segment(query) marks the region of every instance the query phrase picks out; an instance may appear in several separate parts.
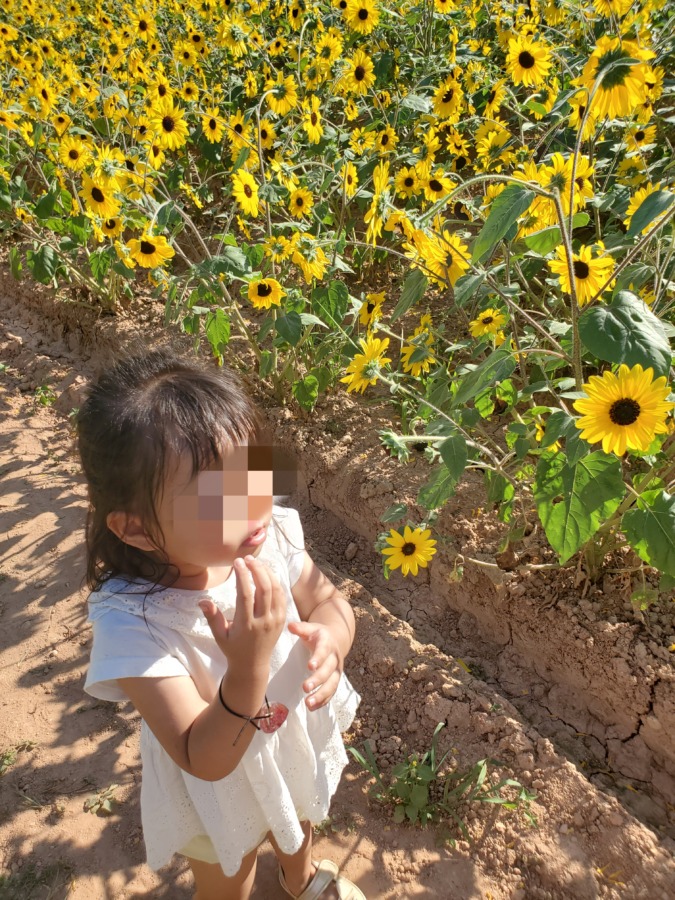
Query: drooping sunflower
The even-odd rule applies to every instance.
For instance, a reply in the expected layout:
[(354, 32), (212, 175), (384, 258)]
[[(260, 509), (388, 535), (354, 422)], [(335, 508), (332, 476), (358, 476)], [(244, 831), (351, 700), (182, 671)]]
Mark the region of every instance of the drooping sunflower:
[(298, 188), (292, 192), (289, 201), (289, 209), (292, 215), (298, 219), (302, 218), (310, 213), (313, 206), (313, 197), (311, 192), (304, 188)]
[(428, 528), (424, 530), (420, 528), (411, 529), (407, 524), (402, 534), (393, 528), (386, 540), (389, 546), (381, 551), (383, 556), (387, 557), (387, 565), (389, 569), (401, 568), (402, 575), (406, 576), (411, 573), (416, 576), (420, 567), (426, 568), (436, 551), (435, 545), (436, 541), (430, 538), (431, 532)]
[(310, 284), (312, 279), (321, 280), (328, 266), (328, 260), (322, 248), (311, 235), (304, 234), (294, 242), (291, 261), (302, 270), (306, 283)]
[(103, 219), (107, 219), (115, 217), (118, 213), (120, 209), (120, 204), (115, 198), (115, 186), (111, 187), (105, 184), (99, 183), (90, 177), (87, 173), (83, 173), (82, 178), (82, 189), (79, 194), (85, 202), (88, 208)]
[(241, 169), (233, 174), (233, 195), (240, 207), (243, 213), (253, 216), (258, 216), (259, 206), (258, 186), (253, 176), (247, 171)]
[(352, 57), (347, 60), (347, 68), (339, 82), (340, 88), (347, 93), (354, 93), (360, 95), (365, 95), (375, 82), (374, 65), (373, 61), (364, 50), (357, 49)]
[(432, 349), (433, 337), (426, 329), (418, 329), (410, 341), (406, 342), (400, 353), (402, 367), (404, 371), (416, 378), (423, 374), (427, 374), (431, 366), (437, 361)]
[(373, 0), (347, 0), (346, 6), (343, 12), (345, 18), (350, 29), (363, 35), (367, 35), (371, 33), (379, 21), (380, 13), (377, 3)]
[(547, 76), (552, 63), (550, 47), (543, 41), (536, 41), (526, 35), (521, 35), (509, 41), (506, 62), (506, 67), (510, 77), (514, 84), (522, 84), (529, 87), (537, 86), (543, 83)]
[(340, 382), (347, 384), (347, 392), (358, 391), (364, 393), (367, 386), (375, 384), (379, 370), (387, 363), (391, 362), (390, 358), (383, 356), (389, 344), (389, 338), (380, 339), (370, 335), (366, 339), (360, 338), (359, 342), (363, 352), (356, 354), (347, 367), (347, 375), (340, 379)]
[(172, 100), (165, 100), (152, 106), (148, 113), (148, 120), (150, 129), (153, 133), (155, 142), (163, 149), (176, 150), (180, 148), (187, 142), (188, 134), (188, 127), (184, 117), (184, 113), (182, 109), (175, 107)]
[(247, 291), (249, 300), (254, 307), (260, 309), (268, 309), (273, 306), (280, 306), (285, 293), (280, 283), (275, 278), (266, 278), (250, 283)]
[(489, 119), (496, 117), (502, 104), (506, 98), (505, 80), (501, 79), (489, 88), (486, 98), (486, 104), (483, 115)]
[[(629, 229), (631, 225), (633, 216), (648, 197), (662, 190), (659, 182), (658, 184), (654, 185), (649, 184), (637, 190), (631, 199), (629, 203), (624, 221), (624, 225)], [(642, 230), (643, 235), (652, 228), (667, 214), (668, 210), (666, 209), (645, 226)]]
[(479, 314), (470, 324), (469, 329), (472, 336), (478, 338), (488, 334), (496, 335), (506, 322), (506, 315), (497, 309), (493, 308), (488, 308)]
[[(573, 84), (592, 90), (596, 82), (599, 81), (591, 106), (592, 110), (598, 119), (609, 118), (618, 118), (633, 115), (636, 109), (647, 101), (646, 80), (651, 69), (646, 60), (653, 58), (655, 53), (641, 47), (635, 42), (618, 37), (601, 36), (597, 41), (596, 45), (579, 78), (574, 80)], [(637, 65), (633, 64), (633, 60), (640, 61)]]
[(622, 363), (617, 374), (607, 370), (600, 376), (591, 376), (588, 383), (582, 385), (587, 397), (576, 400), (572, 406), (583, 415), (575, 423), (577, 428), (581, 430), (581, 437), (590, 443), (601, 441), (604, 452), (622, 455), (629, 449), (644, 452), (648, 449), (656, 434), (665, 434), (668, 430), (666, 420), (675, 403), (665, 400), (671, 390), (664, 375), (654, 380), (654, 370), (650, 367), (645, 370), (639, 363), (630, 368)]
[(345, 197), (350, 199), (355, 195), (358, 189), (358, 175), (356, 167), (353, 162), (347, 162), (342, 170)]
[(224, 126), (220, 117), (219, 107), (208, 107), (205, 111), (201, 118), (202, 130), (204, 136), (209, 143), (218, 143), (222, 140), (224, 132)]
[(162, 266), (176, 254), (163, 235), (153, 235), (146, 232), (138, 239), (130, 239), (126, 245), (132, 258), (143, 268), (154, 268)]
[(297, 105), (298, 101), (297, 86), (294, 77), (291, 75), (284, 77), (283, 72), (279, 71), (276, 81), (271, 81), (267, 83), (265, 90), (271, 92), (267, 98), (267, 102), (271, 110), (279, 116), (283, 116)]
[[(604, 255), (604, 245), (601, 241), (595, 245), (603, 255), (594, 257), (593, 246), (580, 245), (578, 253), (573, 253), (572, 264), (577, 300), (580, 307), (591, 301), (606, 284), (605, 290), (611, 287), (611, 281), (607, 284), (614, 267), (614, 260), (609, 256)], [(549, 267), (553, 273), (560, 277), (560, 286), (563, 292), (568, 294), (572, 294), (571, 281), (565, 247), (561, 245), (556, 249), (557, 259), (548, 261)]]

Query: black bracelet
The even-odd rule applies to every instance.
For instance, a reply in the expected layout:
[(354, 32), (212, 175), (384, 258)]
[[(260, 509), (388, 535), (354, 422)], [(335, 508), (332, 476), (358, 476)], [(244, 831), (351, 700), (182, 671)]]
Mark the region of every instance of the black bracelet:
[(245, 723), (233, 743), (233, 747), (237, 743), (246, 726), (247, 722), (251, 724), (260, 732), (260, 726), (256, 723), (262, 719), (267, 719), (272, 715), (269, 711), (269, 702), (265, 694), (265, 703), (268, 711), (266, 714), (250, 716), (240, 714), (231, 709), (225, 702), (222, 695), (222, 686), (224, 675), (219, 684), (218, 695), (221, 703), (225, 710), (234, 716), (245, 720)]

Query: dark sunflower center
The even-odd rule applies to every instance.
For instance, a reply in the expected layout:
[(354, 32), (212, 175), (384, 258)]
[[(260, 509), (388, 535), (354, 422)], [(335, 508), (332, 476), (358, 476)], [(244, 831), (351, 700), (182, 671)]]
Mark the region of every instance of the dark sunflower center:
[(414, 554), (416, 550), (415, 544), (411, 542), (407, 542), (402, 546), (401, 551), (404, 555), (409, 556)]
[(296, 206), (301, 207), (304, 205), (304, 201), (302, 197), (298, 197), (295, 202), (296, 204)]
[(358, 18), (362, 21), (366, 21), (368, 17), (369, 14), (367, 9), (361, 8), (358, 12)]
[(167, 92), (167, 88), (165, 84), (160, 84), (158, 87), (158, 91), (157, 91), (159, 96), (162, 97), (166, 96)]
[(404, 181), (404, 186), (408, 188), (412, 188), (414, 184), (414, 180), (411, 176), (407, 176)]
[(170, 133), (174, 130), (175, 126), (175, 120), (170, 116), (165, 116), (162, 120), (162, 127), (165, 132)]
[(317, 124), (318, 118), (317, 114), (314, 112), (312, 112), (310, 118), (311, 123), (314, 127)]
[(272, 292), (272, 287), (267, 282), (263, 281), (259, 283), (257, 288), (258, 296), (265, 297), (269, 296)]
[(439, 180), (434, 178), (430, 180), (429, 185), (431, 189), (435, 192), (439, 192), (443, 189), (443, 185)]
[(105, 227), (110, 230), (113, 230), (116, 226), (116, 220), (114, 219), (110, 219), (105, 222)]
[(245, 185), (244, 188), (244, 192), (247, 198), (251, 198), (253, 194), (251, 187), (249, 185)]
[(263, 141), (267, 139), (268, 135), (268, 133), (266, 129), (262, 128), (260, 134)]
[(139, 23), (139, 31), (144, 32), (148, 30), (148, 23), (144, 20), (140, 20)]
[(239, 123), (234, 126), (234, 130), (237, 134), (241, 134), (243, 131), (243, 127), (241, 123)]
[(154, 254), (156, 249), (155, 245), (150, 242), (145, 240), (141, 240), (140, 245), (140, 250), (142, 254), (150, 256)]
[(365, 70), (363, 66), (360, 65), (355, 68), (354, 77), (356, 81), (362, 81), (365, 77)]
[(94, 186), (91, 191), (91, 195), (93, 200), (98, 203), (103, 203), (105, 199), (104, 193), (98, 187)]
[(130, 171), (135, 171), (135, 166), (132, 160), (125, 158), (125, 164), (126, 168)]
[(583, 280), (587, 278), (590, 273), (590, 269), (589, 265), (585, 262), (581, 260), (575, 260), (573, 264), (573, 268), (575, 277)]
[(41, 96), (42, 94), (43, 99), (47, 101), (49, 98), (49, 96), (47, 90), (43, 88), (41, 91)]
[(375, 304), (369, 301), (366, 307), (368, 313), (371, 314), (375, 308)]
[(639, 418), (641, 410), (640, 404), (634, 398), (621, 398), (613, 403), (609, 411), (609, 417), (613, 424), (623, 426), (627, 426), (632, 424)]
[(489, 325), (493, 323), (494, 319), (494, 317), (490, 316), (484, 316), (482, 319), (482, 324), (485, 325)]
[(522, 51), (518, 57), (518, 61), (520, 65), (523, 69), (528, 69), (532, 68), (535, 64), (535, 60), (533, 56), (527, 51)]
[(450, 88), (445, 93), (442, 98), (442, 102), (447, 104), (451, 101), (454, 95), (454, 89)]
[(347, 0), (340, 0), (339, 7), (342, 11), (343, 10), (346, 8), (347, 4)]
[(68, 151), (68, 156), (71, 160), (75, 161), (79, 158), (80, 154), (78, 150), (74, 148), (73, 148)]
[(208, 125), (209, 129), (214, 130), (218, 129), (217, 128), (217, 123), (215, 119), (211, 118), (209, 121)]
[(460, 170), (464, 168), (467, 162), (466, 158), (463, 156), (459, 156), (455, 163), (455, 170), (459, 172)]
[(490, 104), (494, 101), (496, 94), (496, 92), (493, 88), (489, 93), (487, 99), (488, 104)]
[(643, 140), (645, 136), (645, 132), (643, 130), (639, 130), (641, 131), (636, 132), (634, 136), (635, 142), (639, 142)]
[(381, 140), (381, 146), (386, 146), (389, 142), (389, 135), (385, 133), (385, 134), (382, 135)]

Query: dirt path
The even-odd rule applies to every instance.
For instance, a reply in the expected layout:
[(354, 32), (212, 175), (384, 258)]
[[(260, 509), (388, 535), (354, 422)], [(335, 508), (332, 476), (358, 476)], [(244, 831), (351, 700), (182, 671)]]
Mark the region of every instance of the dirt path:
[[(107, 358), (100, 348), (86, 347), (86, 334), (56, 339), (52, 318), (27, 317), (19, 294), (0, 302), (6, 324), (0, 335), (0, 362), (10, 367), (0, 374), (0, 684), (2, 706), (0, 752), (29, 741), (3, 777), (0, 804), (0, 897), (21, 900), (69, 897), (85, 900), (151, 897), (181, 900), (191, 896), (190, 879), (179, 861), (157, 876), (145, 866), (139, 814), (138, 720), (128, 707), (96, 702), (82, 692), (90, 635), (85, 620), (82, 538), (85, 490), (72, 455), (67, 413), (77, 402), (77, 377), (87, 377)], [(385, 772), (413, 751), (425, 752), (437, 721), (446, 721), (440, 744), (463, 769), (488, 756), (503, 760), (509, 773), (537, 797), (530, 806), (539, 826), (533, 829), (524, 816), (474, 804), (465, 817), (474, 842), (435, 848), (433, 831), (398, 827), (365, 793), (366, 778), (352, 761), (331, 807), (332, 823), (317, 840), (316, 855), (334, 858), (371, 898), (543, 898), (641, 897), (667, 900), (673, 896), (672, 842), (658, 836), (587, 779), (497, 688), (469, 675), (466, 664), (443, 653), (433, 629), (406, 623), (378, 602), (381, 579), (364, 577), (344, 555), (352, 543), (362, 560), (375, 557), (365, 541), (325, 511), (316, 510), (302, 484), (294, 500), (302, 514), (309, 551), (351, 601), (357, 617), (357, 639), (346, 669), (364, 700), (349, 741), (358, 748), (368, 739)], [(272, 851), (262, 848), (255, 897), (280, 898)], [(114, 814), (102, 818), (84, 810), (86, 800), (116, 783)], [(34, 402), (34, 390), (50, 376), (59, 402), (50, 408)], [(134, 332), (120, 330), (119, 342), (109, 339), (108, 354)], [(479, 643), (472, 657), (480, 663)]]

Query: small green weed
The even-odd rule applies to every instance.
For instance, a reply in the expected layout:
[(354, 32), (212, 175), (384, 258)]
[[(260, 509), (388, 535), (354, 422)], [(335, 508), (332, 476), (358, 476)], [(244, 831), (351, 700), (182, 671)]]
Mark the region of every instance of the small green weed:
[(31, 740), (25, 740), (3, 751), (0, 755), (0, 776), (3, 776), (7, 771), (16, 761), (17, 756), (20, 752), (33, 750), (36, 746), (36, 742)]
[(26, 865), (19, 873), (8, 875), (0, 875), (0, 900), (65, 900), (71, 892), (73, 886), (72, 865), (65, 861), (59, 861), (39, 871), (34, 865)]
[(108, 787), (95, 795), (87, 799), (84, 804), (84, 810), (93, 814), (101, 816), (113, 815), (114, 807), (118, 802), (114, 795), (115, 791), (120, 786), (117, 784), (112, 784)]
[[(496, 804), (507, 810), (521, 810), (531, 824), (536, 826), (537, 822), (529, 807), (536, 795), (511, 778), (504, 778), (495, 783), (490, 780), (490, 768), (501, 766), (496, 760), (486, 758), (478, 761), (467, 771), (441, 771), (449, 751), (438, 760), (437, 749), (438, 736), (444, 725), (441, 721), (436, 727), (430, 748), (421, 757), (416, 753), (392, 769), (390, 781), (385, 784), (370, 746), (365, 744), (363, 754), (351, 747), (347, 749), (375, 780), (370, 789), (371, 795), (380, 802), (393, 808), (393, 818), (396, 823), (408, 822), (425, 826), (431, 823), (446, 826), (451, 823), (457, 827), (467, 841), (471, 840), (467, 827), (460, 815), (461, 808), (473, 802)], [(508, 796), (503, 794), (505, 789), (511, 789)], [(450, 834), (446, 839), (455, 844)]]
[(34, 398), (34, 403), (44, 406), (50, 406), (57, 401), (57, 396), (53, 389), (47, 385), (43, 384), (35, 389)]

